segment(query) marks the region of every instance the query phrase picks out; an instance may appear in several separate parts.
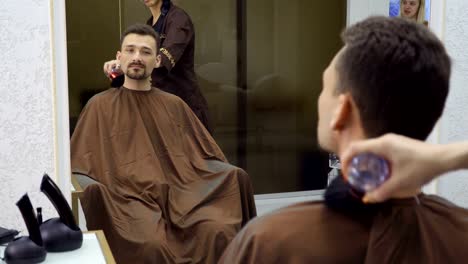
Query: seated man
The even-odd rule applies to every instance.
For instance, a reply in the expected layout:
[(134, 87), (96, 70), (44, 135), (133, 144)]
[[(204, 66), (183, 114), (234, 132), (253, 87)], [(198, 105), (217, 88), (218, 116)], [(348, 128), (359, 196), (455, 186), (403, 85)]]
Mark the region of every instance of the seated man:
[[(382, 204), (368, 205), (362, 204), (360, 199), (352, 195), (350, 186), (339, 177), (332, 182), (326, 192), (324, 202), (307, 202), (287, 207), (251, 221), (234, 239), (223, 254), (219, 263), (457, 263), (468, 258), (465, 241), (468, 241), (468, 212), (437, 196), (424, 195), (418, 190), (400, 194), (401, 199), (392, 200)], [(417, 139), (426, 139), (442, 112), (448, 92), (450, 73), (450, 60), (442, 44), (435, 35), (423, 26), (397, 18), (373, 17), (365, 20), (347, 29), (342, 35), (345, 45), (338, 53), (323, 74), (323, 87), (318, 103), (319, 121), (318, 128), (319, 142), (324, 149), (340, 154), (353, 141), (376, 137), (388, 132), (396, 133)]]
[(121, 49), (117, 55), (126, 78), (122, 87), (109, 89), (91, 98), (82, 112), (71, 140), (71, 160), (73, 173), (89, 176), (98, 182), (85, 188), (81, 201), (89, 230), (103, 229), (118, 263), (215, 263), (231, 240), (244, 224), (256, 214), (251, 184), (247, 175), (243, 170), (228, 164), (222, 152), (208, 132), (191, 110), (180, 98), (150, 86), (151, 71), (161, 62), (157, 50), (156, 34), (152, 28), (146, 25), (130, 26), (122, 36)]

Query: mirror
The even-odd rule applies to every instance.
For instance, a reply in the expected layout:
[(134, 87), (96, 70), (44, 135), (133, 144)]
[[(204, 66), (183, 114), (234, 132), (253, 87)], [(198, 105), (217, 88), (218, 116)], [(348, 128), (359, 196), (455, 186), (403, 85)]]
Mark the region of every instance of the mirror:
[(394, 17), (400, 16), (406, 18), (411, 19), (419, 23), (427, 25), (430, 20), (430, 16), (431, 12), (430, 13), (431, 0), (390, 0), (389, 7), (389, 16)]
[[(315, 1), (293, 0), (287, 2), (278, 0), (181, 0), (173, 1), (188, 13), (195, 25), (195, 72), (202, 92), (208, 102), (209, 110), (214, 127), (214, 138), (230, 162), (248, 172), (252, 180), (256, 194), (291, 192), (322, 189), (326, 186), (328, 169), (328, 154), (320, 150), (316, 141), (317, 111), (317, 101), (322, 85), (322, 73), (333, 56), (342, 46), (340, 34), (346, 24), (347, 2), (342, 0)], [(127, 26), (136, 22), (144, 23), (150, 15), (143, 3), (137, 0), (126, 0), (78, 1), (66, 0), (69, 79), (70, 127), (72, 132), (79, 114), (89, 98), (95, 94), (109, 88), (109, 82), (104, 75), (102, 68), (104, 62), (114, 58), (119, 46), (119, 36)]]

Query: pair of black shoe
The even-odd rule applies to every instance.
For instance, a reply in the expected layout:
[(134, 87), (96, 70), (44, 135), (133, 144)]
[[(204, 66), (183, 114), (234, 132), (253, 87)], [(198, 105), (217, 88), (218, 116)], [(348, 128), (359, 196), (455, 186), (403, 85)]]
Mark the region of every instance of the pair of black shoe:
[(80, 248), (82, 244), (83, 236), (82, 232), (76, 223), (69, 205), (58, 187), (50, 178), (47, 174), (44, 174), (41, 184), (40, 189), (50, 200), (58, 212), (60, 217), (56, 218), (51, 218), (43, 223), (37, 218), (33, 207), (27, 194), (26, 194), (16, 203), (20, 210), (28, 230), (30, 236), (24, 236), (16, 239), (9, 243), (4, 252), (4, 259), (7, 264), (39, 263), (45, 260), (47, 252), (62, 252), (74, 250)]

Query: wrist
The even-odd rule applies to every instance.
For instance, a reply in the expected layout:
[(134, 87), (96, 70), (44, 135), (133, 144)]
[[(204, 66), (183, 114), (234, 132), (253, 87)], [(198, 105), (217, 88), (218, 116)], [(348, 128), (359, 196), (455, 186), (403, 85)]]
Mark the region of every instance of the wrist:
[(442, 165), (444, 166), (444, 172), (452, 171), (461, 169), (468, 168), (468, 163), (467, 165), (468, 157), (468, 142), (461, 143), (454, 143), (443, 146), (443, 150), (439, 157), (443, 157)]
[(430, 150), (426, 153), (430, 156), (427, 157), (429, 162), (433, 164), (432, 168), (431, 179), (427, 179), (427, 183), (428, 182), (435, 178), (440, 176), (440, 175), (450, 171), (457, 165), (454, 159), (454, 154), (449, 145), (445, 144), (435, 144), (431, 146), (432, 150)]
[(454, 143), (450, 145), (452, 149), (452, 160), (453, 158), (452, 170), (467, 169), (468, 169), (468, 141), (464, 142), (458, 143)]

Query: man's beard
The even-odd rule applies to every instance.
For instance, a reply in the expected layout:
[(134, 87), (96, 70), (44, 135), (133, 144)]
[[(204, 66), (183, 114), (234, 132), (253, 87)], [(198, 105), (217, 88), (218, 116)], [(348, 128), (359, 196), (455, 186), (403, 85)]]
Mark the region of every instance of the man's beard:
[(146, 69), (143, 69), (139, 71), (135, 71), (132, 69), (128, 69), (126, 74), (130, 79), (137, 80), (143, 80), (149, 77), (151, 75), (147, 74)]

